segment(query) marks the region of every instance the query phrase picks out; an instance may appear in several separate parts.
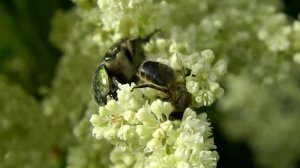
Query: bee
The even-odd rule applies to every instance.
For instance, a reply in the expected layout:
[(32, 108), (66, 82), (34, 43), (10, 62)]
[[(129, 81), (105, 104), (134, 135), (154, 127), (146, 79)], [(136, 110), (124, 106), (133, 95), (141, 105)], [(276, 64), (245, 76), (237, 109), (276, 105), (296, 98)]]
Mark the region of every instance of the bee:
[(170, 67), (162, 63), (153, 61), (144, 61), (141, 65), (138, 71), (138, 75), (147, 83), (135, 86), (134, 89), (139, 88), (144, 88), (149, 87), (163, 92), (167, 94), (167, 96), (162, 100), (166, 100), (170, 102), (174, 105), (175, 109), (173, 112), (177, 115), (180, 116), (189, 105), (191, 101), (191, 94), (187, 91), (185, 83), (185, 79), (184, 81), (178, 81), (174, 70)]
[(145, 54), (142, 45), (150, 41), (151, 37), (160, 29), (157, 29), (145, 37), (140, 37), (131, 39), (127, 37), (119, 40), (109, 48), (105, 55), (103, 60), (97, 68), (95, 72), (93, 77), (92, 88), (92, 93), (95, 100), (98, 105), (105, 105), (107, 102), (107, 95), (117, 100), (117, 94), (116, 92), (118, 88), (116, 83), (122, 83), (122, 84), (126, 83), (135, 82), (139, 79), (136, 74), (136, 72), (142, 62), (145, 58)]

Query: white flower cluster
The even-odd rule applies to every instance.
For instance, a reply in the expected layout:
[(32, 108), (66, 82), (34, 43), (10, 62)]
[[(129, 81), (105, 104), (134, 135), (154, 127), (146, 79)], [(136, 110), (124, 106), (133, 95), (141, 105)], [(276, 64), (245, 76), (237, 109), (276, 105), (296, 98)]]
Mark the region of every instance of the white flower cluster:
[[(99, 108), (99, 114), (92, 115), (91, 120), (94, 127), (93, 134), (97, 139), (106, 139), (115, 145), (120, 154), (132, 151), (140, 154), (140, 162), (124, 160), (121, 162), (128, 167), (138, 164), (144, 167), (196, 167), (216, 167), (216, 163), (218, 159), (218, 155), (216, 151), (212, 151), (215, 147), (213, 142), (210, 125), (206, 120), (206, 113), (197, 116), (195, 112), (189, 108), (187, 108), (181, 121), (173, 121), (169, 119), (173, 109), (172, 105), (168, 102), (164, 102), (159, 99), (150, 102), (144, 97), (142, 91), (136, 89), (132, 91), (134, 84), (127, 84), (123, 85), (119, 85), (120, 89), (118, 92), (118, 101), (112, 99), (108, 101), (107, 105)], [(129, 156), (128, 160), (136, 159)]]
[(170, 12), (167, 4), (163, 1), (155, 3), (151, 0), (119, 0), (115, 1), (107, 0), (98, 0), (97, 3), (100, 10), (101, 17), (101, 21), (100, 25), (101, 27), (101, 31), (109, 33), (113, 41), (115, 41), (129, 34), (134, 35), (144, 35), (152, 31), (157, 28), (167, 27), (164, 25), (170, 25), (168, 20)]
[[(153, 89), (133, 89), (135, 85), (135, 83), (123, 85), (119, 84), (118, 96), (118, 100), (111, 99), (106, 105), (99, 108), (99, 114), (92, 115), (91, 120), (93, 127), (93, 134), (96, 139), (105, 139), (115, 145), (117, 149), (112, 153), (114, 162), (115, 155), (125, 155), (121, 153), (133, 152), (132, 157), (126, 155), (130, 161), (126, 161), (117, 159), (115, 165), (125, 165), (128, 167), (142, 165), (149, 167), (188, 167), (192, 166), (197, 167), (215, 167), (218, 159), (218, 155), (216, 151), (211, 151), (215, 148), (211, 134), (211, 129), (209, 124), (206, 120), (206, 114), (204, 113), (199, 116), (191, 109), (187, 108), (183, 116), (182, 121), (175, 121), (170, 119), (170, 115), (174, 109), (173, 105), (169, 102), (164, 102), (158, 98), (161, 93)], [(180, 53), (188, 50), (186, 46), (165, 40), (161, 39), (150, 42), (145, 49), (149, 52), (153, 51), (152, 58), (168, 65), (181, 76), (186, 83), (187, 90), (192, 94), (192, 102), (191, 107), (207, 106), (211, 104), (222, 95), (223, 90), (217, 82), (226, 71), (226, 62), (222, 61), (217, 61), (213, 64), (215, 56), (211, 50), (205, 50), (200, 53), (196, 53), (189, 55)], [(171, 53), (169, 58), (155, 58), (154, 54), (161, 53), (167, 48), (165, 54)], [(187, 78), (184, 75), (185, 68), (191, 71)], [(134, 159), (139, 158), (138, 162)]]
[(217, 82), (225, 73), (228, 66), (224, 60), (218, 60), (213, 66), (212, 63), (214, 60), (214, 53), (210, 50), (205, 50), (200, 53), (195, 53), (190, 56), (183, 59), (189, 66), (190, 64), (190, 69), (192, 70), (191, 75), (187, 77), (187, 86), (188, 90), (195, 98), (196, 103), (195, 107), (206, 106), (210, 106), (215, 100), (223, 95), (223, 90)]

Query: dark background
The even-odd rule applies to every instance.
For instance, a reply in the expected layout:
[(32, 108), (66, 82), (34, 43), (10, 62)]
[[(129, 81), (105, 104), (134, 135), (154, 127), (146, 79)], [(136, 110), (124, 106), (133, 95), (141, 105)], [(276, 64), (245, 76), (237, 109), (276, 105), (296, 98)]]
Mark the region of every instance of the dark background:
[[(35, 0), (1, 0), (0, 5), (0, 75), (4, 75), (11, 83), (17, 83), (28, 93), (35, 96), (37, 100), (43, 100), (39, 90), (40, 86), (50, 87), (55, 71), (57, 64), (62, 55), (61, 51), (52, 46), (48, 39), (50, 28), (51, 18), (57, 9), (64, 10), (68, 10), (72, 7), (72, 3), (68, 0), (51, 0), (47, 1)], [(210, 116), (214, 129), (214, 135), (216, 146), (221, 157), (218, 163), (218, 167), (229, 167), (233, 168), (238, 167), (249, 168), (254, 167), (253, 157), (250, 150), (247, 145), (242, 142), (236, 142), (234, 143), (227, 141), (219, 130), (220, 130), (214, 119), (215, 116)], [(283, 0), (284, 6), (282, 10), (284, 12), (292, 19), (297, 18), (300, 10), (300, 0)], [(300, 167), (300, 159), (299, 157), (298, 167)]]

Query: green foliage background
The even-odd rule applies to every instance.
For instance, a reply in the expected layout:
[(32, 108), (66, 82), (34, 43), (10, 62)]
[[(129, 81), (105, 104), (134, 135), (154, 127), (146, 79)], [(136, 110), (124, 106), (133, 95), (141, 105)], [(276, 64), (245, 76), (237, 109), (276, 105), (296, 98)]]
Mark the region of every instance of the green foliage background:
[[(67, 59), (63, 59), (62, 54), (59, 47), (55, 48), (49, 40), (49, 34), (51, 26), (51, 19), (57, 10), (72, 11), (72, 2), (65, 0), (40, 1), (36, 0), (5, 0), (0, 2), (0, 103), (0, 167), (67, 167), (86, 167), (86, 165), (105, 165), (108, 161), (110, 146), (103, 142), (95, 142), (88, 133), (90, 132), (88, 120), (81, 120), (81, 118), (88, 118), (92, 111), (84, 114), (86, 110), (96, 106), (88, 103), (90, 98), (88, 87), (92, 74), (80, 74), (76, 72), (92, 72), (97, 63), (96, 57), (92, 57)], [(259, 165), (256, 160), (257, 153), (261, 147), (249, 142), (254, 137), (232, 138), (223, 130), (222, 119), (226, 113), (217, 112), (209, 115), (214, 127), (214, 135), (220, 158), (217, 167), (255, 167)], [(267, 87), (254, 83), (253, 88), (259, 92), (279, 90), (283, 97), (278, 103), (287, 101), (287, 108), (299, 112), (298, 107), (293, 105), (298, 103), (299, 82), (284, 82), (279, 86)], [(279, 8), (290, 16), (290, 20), (297, 18), (300, 5), (300, 1), (284, 0)], [(300, 167), (300, 153), (289, 162), (295, 167)], [(265, 98), (260, 107), (273, 106), (274, 101)], [(82, 63), (81, 71), (72, 72), (72, 66)], [(70, 14), (62, 17), (68, 20), (76, 20), (78, 16)], [(74, 85), (74, 79), (78, 80), (78, 86), (85, 86), (81, 88), (64, 87), (62, 86)], [(63, 22), (57, 23), (56, 28), (65, 29), (69, 26)], [(298, 71), (294, 70), (294, 74), (289, 74), (299, 81)], [(240, 78), (236, 83), (241, 81), (251, 85), (253, 84), (246, 79)], [(79, 48), (81, 36), (73, 39)], [(96, 50), (96, 46), (90, 46), (85, 54), (88, 55), (88, 50)], [(93, 25), (85, 28), (86, 33), (93, 29)], [(210, 109), (216, 112), (218, 108), (214, 104)], [(277, 152), (284, 151), (280, 155), (285, 156), (284, 150), (279, 147)], [(57, 45), (56, 37), (51, 37), (52, 41)], [(235, 67), (228, 65), (234, 73)], [(275, 106), (274, 111), (279, 110), (280, 106)], [(68, 111), (76, 112), (76, 115), (71, 115)], [(300, 133), (292, 132), (283, 136)], [(230, 90), (230, 85), (223, 82)], [(262, 165), (273, 165), (267, 162)], [(75, 28), (81, 25), (71, 25)], [(244, 107), (234, 106), (238, 109)], [(254, 120), (249, 122), (256, 124)], [(247, 94), (251, 97), (251, 93), (244, 93)], [(86, 158), (81, 160), (75, 158)], [(59, 115), (52, 115), (59, 112)], [(271, 155), (271, 152), (264, 155)], [(94, 162), (89, 164), (85, 162)], [(64, 110), (66, 113), (61, 114)]]

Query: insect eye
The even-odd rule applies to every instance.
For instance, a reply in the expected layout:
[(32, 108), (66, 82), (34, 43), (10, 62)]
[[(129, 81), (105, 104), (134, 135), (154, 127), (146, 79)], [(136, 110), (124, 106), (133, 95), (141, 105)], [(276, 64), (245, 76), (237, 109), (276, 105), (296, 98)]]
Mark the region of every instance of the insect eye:
[(100, 65), (97, 69), (93, 78), (92, 90), (94, 98), (98, 105), (103, 105), (107, 102), (106, 97), (109, 92), (110, 82), (109, 78), (108, 73), (104, 65)]

